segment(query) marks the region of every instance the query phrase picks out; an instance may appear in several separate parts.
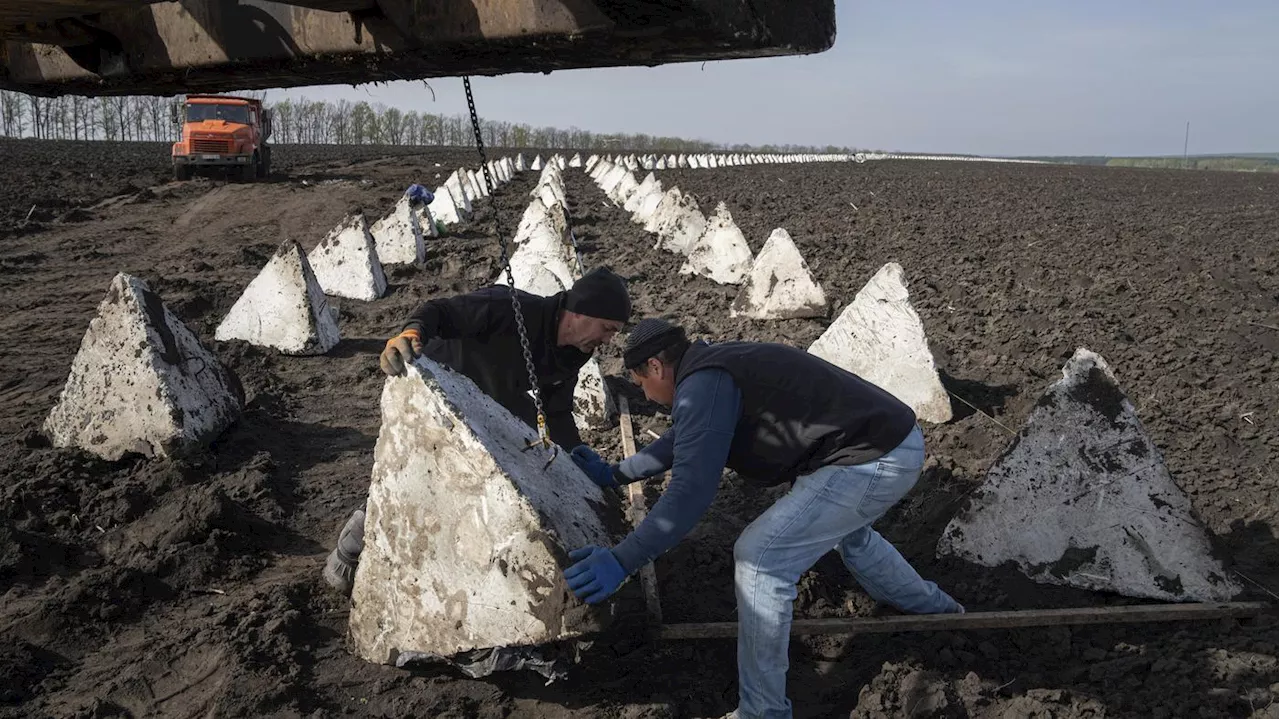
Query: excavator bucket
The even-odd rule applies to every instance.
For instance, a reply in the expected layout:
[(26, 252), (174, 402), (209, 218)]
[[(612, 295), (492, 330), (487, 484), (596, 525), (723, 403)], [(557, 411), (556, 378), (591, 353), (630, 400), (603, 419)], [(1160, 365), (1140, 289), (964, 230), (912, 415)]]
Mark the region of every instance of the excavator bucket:
[(814, 53), (830, 49), (835, 37), (834, 0), (331, 0), (185, 0), (170, 2), (139, 0), (9, 0), (0, 4), (0, 88), (47, 96), (205, 93), (293, 86), (545, 71), (572, 68), (638, 65)]

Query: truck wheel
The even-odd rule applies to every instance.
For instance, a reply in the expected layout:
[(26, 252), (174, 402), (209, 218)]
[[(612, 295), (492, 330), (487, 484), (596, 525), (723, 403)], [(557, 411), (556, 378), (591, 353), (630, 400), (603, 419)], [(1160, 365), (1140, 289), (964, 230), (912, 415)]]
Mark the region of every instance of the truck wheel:
[(251, 162), (240, 168), (240, 180), (246, 182), (253, 182), (258, 172), (258, 166), (260, 162), (258, 154), (256, 152), (252, 157)]
[(185, 181), (191, 179), (191, 168), (185, 165), (174, 165), (174, 179), (180, 181)]
[(271, 150), (270, 146), (264, 146), (262, 149), (262, 158), (259, 167), (259, 177), (266, 179), (270, 176), (271, 168)]

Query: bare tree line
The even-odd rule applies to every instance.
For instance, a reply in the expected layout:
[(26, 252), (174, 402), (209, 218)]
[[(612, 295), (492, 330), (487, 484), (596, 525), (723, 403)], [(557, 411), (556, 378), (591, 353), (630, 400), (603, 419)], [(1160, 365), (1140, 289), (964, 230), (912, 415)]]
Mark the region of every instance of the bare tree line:
[[(0, 90), (0, 136), (68, 140), (145, 141), (178, 141), (182, 127), (171, 120), (171, 113), (183, 103), (182, 97), (132, 96), (92, 98), (73, 96), (47, 98)], [(274, 114), (272, 141), (278, 144), (372, 144), (438, 146), (472, 146), (474, 141), (469, 117), (424, 113), (364, 102), (310, 101), (304, 98), (268, 104)], [(606, 151), (619, 150), (677, 152), (721, 150), (738, 151), (817, 151), (830, 152), (849, 151), (838, 147), (722, 145), (706, 141), (638, 134), (602, 134), (575, 128), (537, 127), (526, 124), (481, 119), (481, 134), (487, 146), (510, 148), (569, 148)], [(247, 93), (260, 99), (263, 93)]]

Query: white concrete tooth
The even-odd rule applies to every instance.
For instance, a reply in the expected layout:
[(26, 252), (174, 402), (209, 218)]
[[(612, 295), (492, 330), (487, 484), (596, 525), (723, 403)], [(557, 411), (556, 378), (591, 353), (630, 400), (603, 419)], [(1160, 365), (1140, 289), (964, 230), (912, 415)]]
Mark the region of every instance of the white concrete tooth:
[(609, 195), (615, 204), (623, 207), (633, 194), (638, 190), (639, 186), (633, 174), (628, 170), (620, 177), (618, 181), (613, 187)]
[(530, 166), (530, 169), (537, 171), (541, 171), (543, 168), (543, 161), (540, 155), (537, 155)]
[(523, 153), (519, 153), (516, 158), (515, 164), (515, 168), (517, 172), (523, 172), (528, 169), (524, 158)]
[(660, 187), (660, 183), (651, 171), (634, 191), (630, 195), (623, 204), (623, 208), (634, 215), (647, 195), (656, 187)]
[(357, 300), (370, 301), (380, 298), (387, 291), (387, 281), (376, 250), (376, 245), (363, 213), (356, 213), (347, 217), (327, 235), (307, 256), (312, 269), (325, 294)]
[(470, 189), (474, 198), (484, 198), (489, 196), (487, 189), (474, 170), (468, 169), (465, 174), (466, 178), (466, 184)]
[(586, 605), (574, 597), (563, 580), (569, 550), (588, 545), (612, 546), (624, 525), (619, 505), (600, 491), (562, 451), (545, 470), (546, 453), (521, 451), (536, 432), (479, 390), (469, 379), (427, 359), (418, 358), (404, 376), (387, 378), (381, 398), (382, 425), (375, 451), (365, 527), (365, 545), (355, 577), (348, 625), (356, 653), (370, 662), (402, 664), (418, 658), (447, 657), (478, 649), (538, 645), (569, 640), (601, 630), (611, 620), (611, 609)]
[(779, 228), (774, 230), (757, 256), (745, 283), (731, 305), (730, 316), (766, 320), (819, 317), (827, 314), (827, 301), (821, 286), (814, 280), (807, 265), (786, 230)]
[(473, 215), (473, 208), (471, 203), (471, 199), (466, 191), (460, 178), (460, 173), (455, 171), (445, 182), (444, 187), (448, 189), (452, 200), (454, 201), (457, 213), (463, 221), (469, 221)]
[(753, 257), (746, 239), (734, 221), (725, 203), (720, 202), (702, 235), (691, 247), (686, 261), (680, 270), (680, 274), (694, 274), (708, 278), (720, 284), (740, 284), (745, 280), (752, 266)]
[(384, 265), (399, 264), (419, 264), (425, 261), (424, 231), (432, 236), (436, 235), (434, 222), (428, 216), (426, 208), (415, 212), (407, 196), (401, 196), (390, 213), (372, 224), (370, 231), (374, 239), (375, 247), (380, 263)]
[(242, 340), (258, 346), (272, 347), (285, 355), (324, 355), (339, 342), (339, 332), (335, 316), (301, 248), (296, 241), (286, 240), (267, 264), (249, 284), (218, 327), (214, 336), (219, 341)]
[(896, 263), (887, 263), (872, 277), (840, 315), (810, 347), (808, 351), (869, 381), (887, 391), (912, 408), (920, 420), (935, 423), (948, 422), (952, 416), (950, 397), (941, 383), (920, 317), (912, 307), (902, 267)]
[(617, 167), (607, 159), (599, 161), (595, 164), (588, 174), (598, 185), (602, 177)]
[(1241, 590), (1213, 555), (1207, 535), (1187, 498), (1168, 473), (1159, 450), (1146, 433), (1134, 407), (1121, 391), (1112, 370), (1100, 356), (1081, 347), (1063, 368), (1063, 378), (1050, 386), (1033, 409), (1024, 427), (987, 472), (983, 484), (970, 495), (967, 506), (945, 529), (938, 546), (939, 555), (953, 555), (984, 566), (1003, 566), (1011, 562), (1036, 582), (1169, 601), (1227, 601)]
[(646, 226), (653, 218), (658, 208), (666, 197), (660, 181), (656, 181), (646, 195), (637, 203), (637, 207), (632, 216), (632, 222)]
[(617, 416), (617, 409), (611, 394), (607, 390), (602, 372), (596, 358), (592, 357), (580, 370), (573, 398), (573, 414), (576, 424), (581, 431), (607, 429), (612, 426), (613, 418)]
[(692, 195), (681, 193), (677, 188), (673, 188), (674, 198), (672, 202), (667, 203), (664, 209), (661, 204), (655, 215), (654, 225), (658, 240), (655, 244), (655, 249), (662, 249), (683, 255), (687, 254), (706, 229), (706, 219)]
[(616, 165), (611, 169), (599, 178), (599, 186), (606, 196), (613, 200), (613, 193), (618, 184), (624, 176), (630, 174), (628, 170), (622, 165)]
[(68, 379), (42, 429), (55, 447), (76, 447), (112, 462), (131, 452), (154, 457), (173, 457), (198, 452), (236, 421), (242, 409), (243, 393), (239, 382), (141, 280), (123, 273), (115, 276), (72, 361)]
[(568, 162), (568, 167), (575, 168), (581, 168), (583, 165), (583, 161), (580, 153), (575, 153), (572, 157)]
[[(435, 219), (447, 228), (459, 225), (464, 221), (458, 209), (459, 205), (452, 192), (447, 185), (441, 185), (434, 193), (434, 197), (428, 208)], [(387, 260), (383, 259), (385, 264), (391, 264)]]

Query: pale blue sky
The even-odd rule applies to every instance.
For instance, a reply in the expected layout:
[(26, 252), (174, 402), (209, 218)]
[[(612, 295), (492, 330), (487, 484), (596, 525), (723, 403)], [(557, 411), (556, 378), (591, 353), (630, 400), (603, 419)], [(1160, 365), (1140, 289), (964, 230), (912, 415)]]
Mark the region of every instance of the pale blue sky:
[[(1185, 122), (1191, 121), (1190, 153), (1275, 152), (1280, 145), (1277, 0), (1065, 2), (840, 0), (837, 4), (837, 39), (831, 51), (807, 56), (668, 65), (655, 68), (613, 68), (477, 78), (472, 83), (482, 117), (596, 131), (672, 135), (730, 143), (840, 145), (891, 150), (991, 154), (1137, 155), (1182, 154)], [(431, 79), (437, 100), (419, 82), (298, 88), (268, 93), (269, 101), (285, 97), (378, 102), (408, 110), (447, 114), (466, 112), (460, 78)]]

